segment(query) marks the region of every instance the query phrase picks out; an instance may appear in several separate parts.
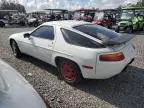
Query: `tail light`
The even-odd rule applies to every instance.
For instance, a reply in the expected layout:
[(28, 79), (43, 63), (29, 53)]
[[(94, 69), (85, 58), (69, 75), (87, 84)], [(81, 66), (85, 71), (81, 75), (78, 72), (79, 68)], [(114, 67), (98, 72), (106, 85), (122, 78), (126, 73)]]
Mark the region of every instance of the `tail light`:
[(109, 61), (107, 62), (112, 61), (121, 61), (125, 59), (125, 58), (122, 52), (118, 52), (120, 53), (116, 53), (106, 54), (100, 55), (99, 59), (101, 60), (99, 61)]

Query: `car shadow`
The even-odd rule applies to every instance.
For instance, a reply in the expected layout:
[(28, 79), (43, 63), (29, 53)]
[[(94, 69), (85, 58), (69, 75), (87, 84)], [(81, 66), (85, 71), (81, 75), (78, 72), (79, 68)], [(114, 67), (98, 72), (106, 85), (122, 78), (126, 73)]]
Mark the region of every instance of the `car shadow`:
[[(102, 80), (92, 80), (86, 79), (81, 83), (74, 86), (73, 87), (91, 95), (96, 97), (120, 108), (144, 108), (144, 69), (136, 67), (132, 65), (130, 65), (125, 71), (114, 77), (108, 79)], [(58, 72), (56, 68), (44, 62), (27, 55), (24, 55), (21, 59), (21, 60), (32, 63), (33, 64), (38, 67), (43, 69), (51, 73), (56, 76), (59, 76)]]
[(84, 83), (77, 85), (76, 88), (87, 93), (99, 98), (111, 104), (117, 106), (115, 107), (124, 108), (143, 108), (144, 106), (144, 69), (139, 68), (134, 66), (129, 66), (125, 71), (114, 77), (109, 79), (103, 80), (85, 80)]
[[(56, 76), (57, 76), (59, 75), (57, 70), (58, 69), (53, 66), (49, 64), (35, 58), (28, 55), (23, 54), (23, 57), (21, 58), (20, 59), (24, 61), (29, 62), (38, 67), (45, 70), (50, 73)], [(58, 77), (58, 78), (59, 78), (60, 77)]]

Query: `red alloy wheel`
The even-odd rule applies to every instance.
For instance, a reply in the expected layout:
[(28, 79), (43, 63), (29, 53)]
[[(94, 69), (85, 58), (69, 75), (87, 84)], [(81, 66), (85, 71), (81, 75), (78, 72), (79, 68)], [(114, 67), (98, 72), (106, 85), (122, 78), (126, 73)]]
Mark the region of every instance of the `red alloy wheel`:
[(64, 80), (69, 81), (74, 81), (76, 78), (76, 69), (72, 63), (68, 61), (61, 63), (60, 67)]

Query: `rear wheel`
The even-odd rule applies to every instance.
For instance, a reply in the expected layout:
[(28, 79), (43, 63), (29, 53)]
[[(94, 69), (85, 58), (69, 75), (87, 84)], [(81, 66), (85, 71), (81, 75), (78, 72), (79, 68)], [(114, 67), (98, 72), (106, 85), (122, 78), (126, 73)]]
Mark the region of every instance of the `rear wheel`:
[(144, 24), (142, 27), (142, 31), (144, 31)]
[(118, 26), (115, 31), (116, 31), (118, 34), (120, 30)]
[(129, 32), (129, 34), (133, 33), (133, 31), (132, 27), (128, 27), (126, 30), (128, 34)]
[(78, 65), (73, 62), (69, 60), (65, 59), (66, 60), (60, 60), (58, 64), (58, 67), (61, 75), (64, 81), (69, 84), (74, 84), (79, 83), (82, 79), (82, 77), (79, 67), (77, 66)]
[(11, 44), (11, 49), (12, 47), (13, 54), (16, 58), (20, 58), (22, 55), (18, 47), (17, 43), (13, 40), (12, 40), (10, 44)]
[(1, 21), (0, 22), (0, 27), (5, 27), (5, 23)]

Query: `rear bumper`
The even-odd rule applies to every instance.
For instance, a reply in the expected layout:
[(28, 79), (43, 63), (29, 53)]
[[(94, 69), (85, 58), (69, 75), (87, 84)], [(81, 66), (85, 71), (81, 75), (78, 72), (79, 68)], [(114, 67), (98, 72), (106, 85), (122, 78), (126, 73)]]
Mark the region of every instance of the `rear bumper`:
[(114, 76), (118, 74), (124, 70), (128, 65), (134, 61), (134, 55), (135, 57), (134, 49), (130, 43), (129, 45), (128, 45), (124, 48), (119, 51), (119, 52), (123, 52), (123, 53), (125, 57), (125, 59), (121, 61), (115, 62), (105, 62), (99, 61), (99, 58), (97, 58), (97, 62), (98, 61), (96, 65), (96, 74), (95, 79), (106, 79)]

